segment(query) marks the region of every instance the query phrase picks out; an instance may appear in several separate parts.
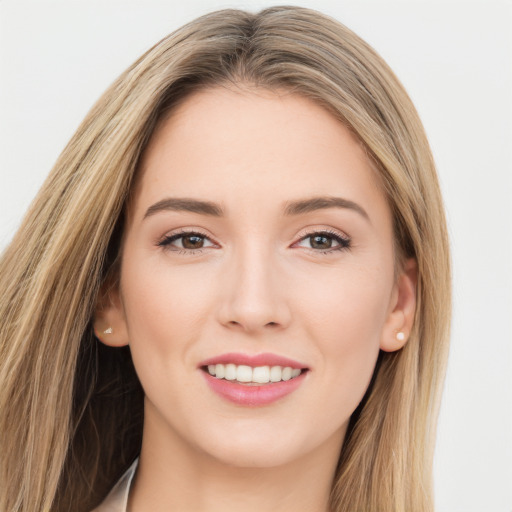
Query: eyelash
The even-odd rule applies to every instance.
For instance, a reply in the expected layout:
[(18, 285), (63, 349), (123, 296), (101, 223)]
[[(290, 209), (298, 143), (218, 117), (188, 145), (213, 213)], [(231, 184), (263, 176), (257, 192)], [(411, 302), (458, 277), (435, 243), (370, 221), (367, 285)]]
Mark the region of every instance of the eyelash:
[[(305, 248), (315, 253), (325, 255), (347, 250), (351, 248), (351, 242), (350, 238), (333, 231), (327, 230), (321, 230), (319, 231), (312, 231), (301, 237), (297, 243), (306, 240), (315, 236), (323, 236), (332, 239), (339, 244), (337, 247), (331, 248), (324, 250), (318, 250), (311, 248)], [(180, 255), (184, 254), (189, 255), (198, 254), (202, 252), (204, 248), (194, 249), (171, 248), (172, 242), (187, 237), (194, 236), (207, 239), (209, 240), (209, 236), (199, 231), (188, 231), (184, 230), (164, 237), (157, 245), (171, 251), (175, 252)]]
[(194, 254), (198, 254), (202, 252), (204, 248), (194, 249), (185, 249), (179, 248), (171, 249), (171, 243), (182, 238), (193, 236), (208, 239), (210, 238), (204, 233), (197, 231), (188, 231), (184, 230), (178, 232), (171, 235), (165, 236), (157, 245), (167, 250), (173, 251), (180, 255), (183, 254), (189, 255)]
[(351, 249), (351, 239), (345, 235), (341, 235), (340, 233), (334, 231), (328, 230), (321, 230), (319, 231), (312, 231), (306, 234), (300, 238), (299, 242), (306, 240), (315, 236), (321, 236), (332, 239), (339, 244), (337, 247), (331, 248), (324, 250), (319, 250), (311, 248), (306, 248), (308, 249), (316, 254), (321, 254), (326, 255), (343, 251)]

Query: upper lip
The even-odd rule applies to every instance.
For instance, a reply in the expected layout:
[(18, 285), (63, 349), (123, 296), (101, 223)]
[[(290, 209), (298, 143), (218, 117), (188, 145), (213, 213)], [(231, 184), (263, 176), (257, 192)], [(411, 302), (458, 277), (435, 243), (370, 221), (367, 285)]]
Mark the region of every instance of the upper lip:
[(286, 357), (270, 353), (264, 353), (253, 355), (238, 353), (225, 353), (202, 361), (198, 366), (203, 367), (210, 365), (223, 364), (245, 365), (253, 367), (270, 366), (275, 366), (290, 367), (294, 369), (308, 369), (307, 365)]

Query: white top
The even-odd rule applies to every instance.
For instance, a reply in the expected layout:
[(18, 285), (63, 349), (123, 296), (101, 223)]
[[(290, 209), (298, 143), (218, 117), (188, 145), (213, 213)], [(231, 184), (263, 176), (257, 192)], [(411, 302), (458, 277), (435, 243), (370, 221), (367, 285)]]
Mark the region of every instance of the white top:
[(137, 458), (127, 471), (123, 475), (100, 505), (91, 512), (126, 512), (127, 508), (128, 499), (131, 483), (136, 471), (138, 463), (138, 459)]

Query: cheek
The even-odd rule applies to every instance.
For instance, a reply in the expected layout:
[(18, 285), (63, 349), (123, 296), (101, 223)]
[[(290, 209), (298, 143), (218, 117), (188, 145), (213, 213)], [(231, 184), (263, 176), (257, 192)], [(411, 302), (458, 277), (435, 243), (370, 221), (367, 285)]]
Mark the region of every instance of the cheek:
[(333, 268), (331, 273), (321, 273), (310, 272), (307, 277), (297, 284), (294, 294), (298, 298), (304, 317), (310, 320), (311, 334), (324, 332), (323, 339), (337, 340), (348, 349), (358, 350), (362, 345), (379, 343), (382, 330), (388, 313), (392, 284), (391, 273), (386, 271), (380, 266), (347, 265), (338, 269)]
[(347, 419), (362, 399), (369, 385), (378, 357), (382, 331), (387, 315), (391, 283), (388, 274), (382, 272), (377, 268), (352, 268), (350, 272), (334, 274), (330, 279), (316, 281), (317, 286), (307, 285), (309, 293), (305, 294), (301, 307), (303, 312), (301, 321), (309, 339), (314, 339), (320, 355), (319, 373), (327, 400), (331, 401), (332, 407), (327, 408), (327, 415), (335, 422)]
[(142, 364), (163, 365), (176, 367), (187, 360), (187, 348), (199, 335), (207, 315), (206, 311), (210, 302), (207, 298), (209, 291), (205, 284), (209, 282), (200, 278), (190, 281), (190, 273), (174, 269), (155, 258), (150, 258), (145, 262), (133, 264), (128, 260), (124, 263), (121, 287), (126, 320), (131, 348), (135, 362), (140, 361), (139, 365), (143, 371)]

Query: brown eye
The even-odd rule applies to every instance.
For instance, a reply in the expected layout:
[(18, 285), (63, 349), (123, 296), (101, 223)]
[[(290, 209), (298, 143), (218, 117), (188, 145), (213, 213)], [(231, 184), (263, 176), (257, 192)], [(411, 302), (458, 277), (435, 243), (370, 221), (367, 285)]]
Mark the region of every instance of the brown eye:
[(330, 249), (332, 246), (333, 241), (331, 237), (329, 237), (322, 235), (316, 235), (308, 237), (310, 238), (310, 244), (313, 249)]
[(351, 243), (349, 238), (347, 238), (337, 233), (325, 232), (316, 232), (303, 237), (298, 244), (299, 246), (314, 250), (319, 253), (330, 253), (350, 248)]
[(170, 250), (183, 250), (192, 252), (195, 250), (200, 250), (204, 248), (209, 248), (215, 246), (206, 235), (194, 232), (183, 232), (168, 236), (166, 236), (158, 245)]
[(193, 249), (202, 248), (204, 245), (204, 237), (203, 237), (196, 235), (191, 235), (187, 236), (183, 236), (182, 239), (182, 244), (183, 248), (188, 249)]

